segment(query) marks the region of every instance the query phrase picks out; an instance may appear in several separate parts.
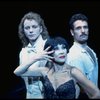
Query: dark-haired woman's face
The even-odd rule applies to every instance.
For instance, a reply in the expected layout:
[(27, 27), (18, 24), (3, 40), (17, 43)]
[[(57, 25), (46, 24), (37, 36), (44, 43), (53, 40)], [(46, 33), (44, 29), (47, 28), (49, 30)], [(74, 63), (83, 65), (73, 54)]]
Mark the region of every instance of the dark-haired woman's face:
[(63, 44), (58, 44), (58, 45), (54, 47), (54, 53), (53, 54), (55, 62), (61, 63), (65, 63), (67, 55), (67, 50), (65, 45)]

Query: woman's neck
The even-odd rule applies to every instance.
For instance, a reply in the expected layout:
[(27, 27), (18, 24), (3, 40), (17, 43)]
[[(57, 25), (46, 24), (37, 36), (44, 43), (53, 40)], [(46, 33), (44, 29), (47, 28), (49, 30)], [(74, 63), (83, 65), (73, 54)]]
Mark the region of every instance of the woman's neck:
[(64, 64), (58, 64), (54, 63), (54, 72), (59, 72), (63, 70), (64, 66)]

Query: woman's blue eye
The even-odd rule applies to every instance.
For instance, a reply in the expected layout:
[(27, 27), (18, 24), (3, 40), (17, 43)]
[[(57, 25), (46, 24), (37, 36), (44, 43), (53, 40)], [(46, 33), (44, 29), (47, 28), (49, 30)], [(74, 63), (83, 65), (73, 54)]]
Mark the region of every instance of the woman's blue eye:
[(62, 45), (62, 48), (66, 49), (66, 46), (64, 45)]
[(28, 26), (25, 27), (26, 31), (27, 30), (31, 28)]
[(33, 25), (32, 28), (37, 28), (39, 26), (37, 25)]
[(58, 47), (54, 47), (54, 50), (58, 50)]

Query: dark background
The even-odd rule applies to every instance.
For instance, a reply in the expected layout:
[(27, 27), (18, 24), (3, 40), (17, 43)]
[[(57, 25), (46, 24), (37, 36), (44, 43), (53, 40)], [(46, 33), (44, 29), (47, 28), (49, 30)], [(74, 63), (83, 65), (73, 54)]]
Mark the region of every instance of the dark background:
[[(20, 21), (24, 14), (30, 11), (33, 11), (39, 13), (44, 20), (45, 23), (48, 29), (50, 36), (61, 36), (65, 38), (68, 42), (71, 47), (72, 43), (73, 40), (71, 36), (69, 31), (69, 27), (68, 23), (71, 16), (75, 13), (84, 13), (89, 19), (90, 34), (89, 38), (88, 43), (95, 51), (97, 54), (99, 62), (100, 62), (100, 52), (99, 54), (100, 48), (100, 40), (99, 36), (100, 32), (100, 13), (99, 15), (100, 4), (99, 0), (97, 1), (87, 1), (83, 0), (78, 1), (74, 0), (64, 1), (46, 1), (39, 0), (41, 1), (36, 0), (35, 2), (34, 0), (28, 1), (30, 0), (22, 1), (15, 1), (11, 0), (13, 1), (0, 1), (0, 46), (1, 46), (0, 49), (0, 59), (1, 57), (0, 66), (0, 91), (0, 98), (24, 98), (25, 96), (25, 89), (23, 80), (19, 77), (15, 76), (13, 73), (14, 69), (18, 66), (19, 60), (19, 53), (22, 45), (18, 37), (18, 26)], [(99, 80), (100, 82), (100, 77)]]

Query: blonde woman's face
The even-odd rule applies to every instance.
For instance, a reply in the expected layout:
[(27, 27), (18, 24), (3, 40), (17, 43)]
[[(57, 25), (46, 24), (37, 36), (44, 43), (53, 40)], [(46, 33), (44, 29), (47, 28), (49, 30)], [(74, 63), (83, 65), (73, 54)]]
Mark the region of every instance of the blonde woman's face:
[(24, 32), (26, 36), (30, 41), (35, 40), (36, 40), (41, 33), (42, 31), (42, 26), (39, 25), (34, 19), (30, 20), (26, 19), (23, 24), (24, 26)]

